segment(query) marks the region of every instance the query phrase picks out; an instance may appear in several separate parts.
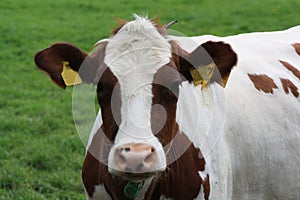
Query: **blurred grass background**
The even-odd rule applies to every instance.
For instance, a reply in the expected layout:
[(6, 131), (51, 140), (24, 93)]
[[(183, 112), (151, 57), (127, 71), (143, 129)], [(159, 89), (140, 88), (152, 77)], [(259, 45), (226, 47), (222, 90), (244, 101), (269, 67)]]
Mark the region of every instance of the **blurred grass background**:
[(223, 36), (247, 32), (279, 30), (288, 28), (300, 24), (300, 0), (225, 0), (221, 1), (213, 0), (166, 0), (162, 1), (154, 0), (146, 0), (142, 1), (134, 0), (92, 0), (53, 0), (49, 1), (33, 0), (1, 0), (0, 5), (0, 163), (0, 199), (6, 200), (37, 199), (85, 199), (84, 192), (81, 181), (81, 167), (84, 159), (85, 149), (76, 132), (72, 116), (72, 89), (62, 90), (52, 83), (47, 76), (37, 70), (33, 62), (33, 55), (39, 50), (48, 46), (52, 43), (61, 41), (73, 43), (87, 52), (96, 41), (109, 36), (112, 29), (117, 25), (115, 18), (132, 19), (132, 13), (150, 16), (148, 17), (159, 16), (163, 23), (176, 19), (180, 22), (171, 28), (188, 35), (213, 34)]

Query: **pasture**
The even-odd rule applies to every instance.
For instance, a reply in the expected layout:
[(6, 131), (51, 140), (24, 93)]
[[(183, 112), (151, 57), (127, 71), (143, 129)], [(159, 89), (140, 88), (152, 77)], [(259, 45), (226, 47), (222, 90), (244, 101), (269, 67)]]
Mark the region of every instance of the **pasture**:
[(61, 41), (73, 43), (82, 49), (88, 52), (97, 40), (108, 37), (112, 29), (117, 25), (116, 18), (132, 20), (132, 13), (150, 16), (160, 16), (162, 23), (177, 19), (179, 22), (171, 28), (190, 36), (194, 35), (211, 34), (222, 36), (248, 32), (280, 30), (300, 24), (300, 0), (255, 0), (251, 1), (243, 0), (178, 0), (174, 1), (170, 0), (161, 1), (155, 0), (146, 0), (142, 1), (134, 0), (110, 0), (88, 1), (54, 0), (48, 1), (30, 0), (1, 0), (0, 7), (0, 147), (0, 199), (6, 200), (53, 199), (86, 199), (81, 181), (81, 169), (85, 152), (85, 148), (77, 134), (72, 117), (72, 88), (68, 88), (64, 91), (52, 83), (49, 78), (35, 67), (33, 57), (37, 51), (48, 46), (52, 43)]

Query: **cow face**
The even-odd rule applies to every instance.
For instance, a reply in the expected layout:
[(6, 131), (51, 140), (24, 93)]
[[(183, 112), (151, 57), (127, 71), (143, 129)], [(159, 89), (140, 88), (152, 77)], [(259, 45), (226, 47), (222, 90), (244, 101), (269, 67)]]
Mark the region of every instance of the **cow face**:
[[(127, 179), (144, 179), (152, 176), (158, 172), (164, 171), (167, 166), (167, 153), (178, 130), (178, 126), (175, 120), (177, 103), (180, 84), (185, 81), (205, 84), (215, 82), (224, 85), (232, 68), (237, 62), (236, 55), (228, 44), (221, 42), (208, 42), (201, 45), (189, 54), (168, 37), (163, 26), (159, 26), (147, 19), (136, 16), (136, 20), (125, 23), (115, 31), (109, 40), (104, 40), (97, 44), (97, 51), (89, 56), (73, 45), (62, 43), (58, 43), (37, 53), (35, 59), (37, 66), (48, 73), (54, 82), (64, 89), (67, 85), (65, 79), (61, 76), (66, 60), (72, 69), (77, 72), (84, 83), (91, 83), (97, 86), (97, 96), (101, 110), (103, 123), (100, 129), (113, 144), (111, 148), (103, 150), (102, 156), (107, 157), (109, 172)], [(198, 74), (199, 69), (209, 72), (208, 73)]]

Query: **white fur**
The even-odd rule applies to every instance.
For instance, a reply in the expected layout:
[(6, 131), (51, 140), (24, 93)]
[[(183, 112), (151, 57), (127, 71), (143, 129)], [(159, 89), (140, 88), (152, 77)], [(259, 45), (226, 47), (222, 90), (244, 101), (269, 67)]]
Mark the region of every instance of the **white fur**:
[(150, 115), (152, 103), (152, 85), (153, 78), (158, 69), (170, 62), (171, 54), (170, 45), (165, 38), (161, 36), (151, 22), (147, 19), (135, 16), (136, 20), (130, 22), (121, 28), (118, 33), (111, 38), (107, 46), (104, 61), (118, 80), (121, 90), (121, 99), (122, 103), (121, 110), (121, 123), (115, 140), (115, 144), (112, 148), (109, 155), (109, 167), (110, 171), (116, 168), (113, 158), (114, 152), (117, 147), (126, 143), (146, 143), (155, 147), (158, 153), (158, 160), (155, 170), (164, 170), (166, 166), (166, 159), (162, 146), (156, 137), (152, 134), (150, 122)]

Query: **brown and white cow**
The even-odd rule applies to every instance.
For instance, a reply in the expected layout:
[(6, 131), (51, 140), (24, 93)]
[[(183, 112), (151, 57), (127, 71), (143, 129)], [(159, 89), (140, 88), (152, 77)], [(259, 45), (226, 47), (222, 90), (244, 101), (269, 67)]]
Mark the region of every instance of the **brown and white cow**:
[(143, 17), (135, 16), (135, 20), (124, 23), (114, 31), (109, 39), (102, 40), (96, 44), (96, 51), (89, 55), (72, 45), (65, 43), (57, 43), (37, 53), (35, 57), (36, 65), (49, 74), (52, 80), (62, 88), (73, 84), (67, 76), (80, 75), (79, 82), (97, 85), (97, 95), (100, 108), (90, 138), (82, 172), (82, 178), (88, 199), (152, 199), (300, 199), (300, 156), (300, 106), (299, 102), (300, 74), (300, 27), (278, 32), (244, 34), (227, 37), (204, 36), (196, 37), (178, 37), (167, 35), (166, 26), (160, 26)]

